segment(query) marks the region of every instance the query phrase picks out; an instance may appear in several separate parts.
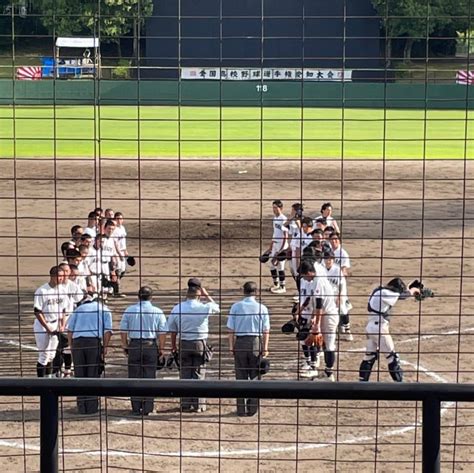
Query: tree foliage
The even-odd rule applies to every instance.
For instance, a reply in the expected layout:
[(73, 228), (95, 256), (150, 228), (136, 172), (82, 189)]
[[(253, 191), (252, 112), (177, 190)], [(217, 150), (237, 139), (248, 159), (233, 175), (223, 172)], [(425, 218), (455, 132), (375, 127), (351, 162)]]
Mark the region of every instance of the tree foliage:
[(136, 29), (144, 23), (145, 18), (151, 15), (153, 11), (153, 0), (100, 0), (100, 3), (95, 0), (37, 0), (35, 9), (41, 16), (41, 21), (51, 34), (57, 36), (68, 36), (84, 34), (100, 36), (104, 41), (118, 42), (119, 38), (132, 32), (136, 35)]
[(465, 31), (469, 28), (470, 0), (371, 0), (381, 18), (388, 40), (402, 37), (406, 37), (405, 58), (409, 59), (411, 55), (411, 49), (415, 41), (422, 39), (428, 39), (435, 31), (451, 29), (455, 31)]

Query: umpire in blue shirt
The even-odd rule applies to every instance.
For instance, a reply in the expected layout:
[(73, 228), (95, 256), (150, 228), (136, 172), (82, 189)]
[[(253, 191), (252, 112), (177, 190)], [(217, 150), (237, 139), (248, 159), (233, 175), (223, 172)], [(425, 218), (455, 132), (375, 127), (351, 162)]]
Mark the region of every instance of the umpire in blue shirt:
[[(259, 377), (259, 365), (262, 358), (268, 356), (269, 333), (270, 329), (269, 314), (267, 307), (256, 300), (257, 286), (255, 282), (249, 281), (243, 285), (244, 298), (239, 302), (233, 304), (230, 310), (227, 325), (229, 332), (229, 348), (234, 357), (236, 380), (252, 380)], [(258, 399), (237, 399), (237, 416), (254, 416), (258, 411)]]
[[(138, 296), (139, 302), (128, 307), (123, 314), (120, 326), (122, 347), (128, 356), (128, 378), (156, 378), (157, 360), (158, 355), (162, 355), (166, 338), (166, 319), (162, 310), (151, 303), (153, 293), (150, 287), (144, 286), (139, 289)], [(154, 409), (154, 398), (131, 397), (133, 415), (148, 415)]]
[[(108, 307), (95, 297), (91, 296), (87, 296), (82, 304), (75, 309), (71, 315), (67, 323), (68, 337), (69, 346), (71, 347), (74, 366), (75, 378), (99, 378), (104, 364), (104, 358), (107, 354), (108, 347), (112, 333), (112, 315)], [(78, 411), (82, 414), (93, 414), (98, 412), (99, 404), (99, 398), (79, 396), (77, 400)]]
[[(177, 338), (179, 333), (180, 343), (179, 357), (180, 363), (180, 379), (205, 379), (204, 353), (209, 333), (209, 316), (219, 312), (219, 307), (213, 300), (197, 278), (191, 278), (188, 282), (188, 288), (185, 301), (178, 304), (173, 308), (168, 321), (168, 331), (170, 332), (172, 353), (177, 350)], [(181, 411), (186, 412), (204, 412), (206, 408), (206, 400), (202, 398), (181, 398)], [(205, 298), (206, 302), (201, 302), (201, 297)]]

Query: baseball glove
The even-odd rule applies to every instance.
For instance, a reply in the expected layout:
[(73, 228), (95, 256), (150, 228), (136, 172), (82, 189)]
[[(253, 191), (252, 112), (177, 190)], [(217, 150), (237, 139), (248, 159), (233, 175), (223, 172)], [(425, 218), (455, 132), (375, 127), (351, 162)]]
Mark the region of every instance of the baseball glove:
[(271, 252), (270, 251), (266, 251), (266, 252), (262, 254), (259, 258), (260, 263), (262, 263), (263, 264), (268, 262), (269, 261)]
[(435, 294), (434, 293), (430, 288), (427, 288), (423, 287), (418, 294), (415, 295), (415, 299), (420, 302), (426, 299), (426, 298), (430, 298), (434, 297)]
[(281, 328), (282, 333), (289, 334), (294, 333), (296, 329), (296, 321), (293, 319), (291, 319), (291, 320), (285, 323)]
[(322, 334), (318, 334), (310, 333), (304, 341), (305, 345), (308, 346), (315, 346), (321, 348), (322, 348), (323, 344), (323, 338)]
[(136, 265), (136, 261), (134, 257), (132, 256), (128, 256), (126, 260), (128, 265), (132, 267)]
[(413, 282), (409, 284), (409, 289), (413, 288), (417, 288), (420, 292), (416, 294), (415, 295), (415, 300), (419, 301), (420, 302), (426, 299), (426, 298), (430, 298), (434, 297), (434, 292), (429, 288), (424, 287), (423, 283), (422, 282), (418, 280), (414, 280)]

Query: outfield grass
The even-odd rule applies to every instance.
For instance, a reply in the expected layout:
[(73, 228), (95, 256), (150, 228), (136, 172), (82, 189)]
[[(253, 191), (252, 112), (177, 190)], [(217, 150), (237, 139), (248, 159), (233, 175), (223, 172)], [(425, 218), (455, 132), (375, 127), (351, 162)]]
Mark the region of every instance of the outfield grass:
[(96, 108), (89, 106), (63, 106), (55, 107), (0, 107), (0, 157), (20, 157), (92, 157), (96, 153), (103, 157), (135, 157), (140, 153), (143, 158), (162, 157), (228, 157), (335, 158), (344, 158), (435, 159), (454, 159), (473, 158), (474, 150), (470, 137), (474, 132), (472, 114), (461, 111), (432, 111), (414, 110), (383, 110), (292, 108), (258, 108), (168, 107), (162, 106), (135, 107), (103, 106)]

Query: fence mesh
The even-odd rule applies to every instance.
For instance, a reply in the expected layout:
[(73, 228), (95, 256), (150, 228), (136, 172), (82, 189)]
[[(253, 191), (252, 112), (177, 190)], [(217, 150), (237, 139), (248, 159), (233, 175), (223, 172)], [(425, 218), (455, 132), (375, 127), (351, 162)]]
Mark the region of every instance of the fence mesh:
[[(147, 284), (165, 315), (184, 297), (189, 277), (198, 277), (222, 310), (210, 320), (209, 339), (216, 353), (207, 367), (207, 378), (234, 379), (235, 373), (226, 327), (230, 306), (242, 298), (242, 285), (251, 279), (258, 284), (257, 298), (268, 307), (271, 321), (269, 356), (271, 369), (264, 379), (301, 379), (302, 346), (293, 336), (281, 333), (281, 326), (291, 318), (293, 299), (298, 293), (286, 261), (286, 293), (273, 294), (270, 267), (258, 261), (272, 241), (273, 201), (282, 200), (284, 214), (289, 217), (293, 203), (302, 203), (311, 223), (319, 217), (322, 204), (330, 202), (344, 248), (350, 256), (348, 285), (351, 336), (338, 330), (334, 374), (337, 381), (356, 381), (366, 349), (367, 301), (373, 289), (400, 275), (407, 282), (418, 278), (435, 292), (433, 300), (398, 302), (389, 325), (406, 382), (473, 382), (472, 322), (473, 212), (471, 89), (472, 0), (426, 1), (339, 0), (331, 2), (262, 0), (253, 2), (136, 0), (119, 1), (0, 0), (0, 114), (2, 323), (0, 328), (1, 376), (35, 377), (38, 352), (34, 330), (33, 294), (48, 279), (49, 268), (62, 262), (61, 245), (69, 240), (72, 225), (87, 226), (88, 213), (98, 207), (123, 213), (128, 255), (136, 258), (136, 266), (127, 266), (119, 288), (126, 298), (109, 298), (114, 330), (105, 364), (105, 377), (127, 377), (127, 359), (121, 347), (119, 324), (126, 307), (136, 302), (138, 288)], [(235, 400), (208, 400), (206, 413), (180, 413), (178, 400), (156, 399), (153, 414), (132, 417), (129, 399), (106, 398), (95, 416), (78, 414), (75, 399), (62, 398), (60, 460), (62, 471), (179, 471), (308, 471), (316, 467), (326, 471), (421, 471), (421, 404), (404, 402), (298, 401), (296, 392), (294, 401), (264, 400), (255, 417), (236, 417)], [(37, 398), (3, 398), (0, 416), (0, 453), (11, 471), (38, 471), (39, 417)], [(469, 406), (448, 402), (442, 407), (442, 471), (470, 470), (472, 461), (473, 414)], [(371, 381), (391, 381), (383, 353), (373, 367)], [(157, 370), (157, 378), (178, 378), (177, 369)]]

